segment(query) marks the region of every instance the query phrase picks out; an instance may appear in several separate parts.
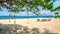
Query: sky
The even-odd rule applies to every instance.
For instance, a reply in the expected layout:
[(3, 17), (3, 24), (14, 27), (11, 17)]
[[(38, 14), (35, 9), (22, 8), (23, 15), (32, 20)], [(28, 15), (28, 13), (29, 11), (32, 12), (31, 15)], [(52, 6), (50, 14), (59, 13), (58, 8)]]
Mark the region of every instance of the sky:
[[(43, 16), (41, 15), (46, 16), (54, 16), (55, 14), (54, 13), (49, 11), (50, 10), (40, 10), (40, 16)], [(0, 16), (9, 16), (9, 13), (12, 17), (14, 15), (14, 13), (12, 13), (8, 12), (7, 9), (4, 8), (3, 11), (0, 11)], [(28, 15), (27, 14), (26, 10), (25, 12), (23, 12), (15, 13), (15, 14), (17, 16), (37, 16), (31, 12), (27, 12), (30, 14)], [(54, 4), (54, 8), (57, 8), (55, 7), (60, 6), (60, 0), (57, 0)]]

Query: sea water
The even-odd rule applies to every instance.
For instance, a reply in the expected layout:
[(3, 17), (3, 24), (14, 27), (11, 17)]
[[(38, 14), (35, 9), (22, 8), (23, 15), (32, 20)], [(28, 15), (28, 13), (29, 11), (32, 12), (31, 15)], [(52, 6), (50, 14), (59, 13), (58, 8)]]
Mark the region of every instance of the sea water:
[(0, 19), (15, 19), (13, 18), (18, 19), (30, 18), (54, 18), (56, 16), (14, 16), (16, 17), (12, 16), (0, 16)]

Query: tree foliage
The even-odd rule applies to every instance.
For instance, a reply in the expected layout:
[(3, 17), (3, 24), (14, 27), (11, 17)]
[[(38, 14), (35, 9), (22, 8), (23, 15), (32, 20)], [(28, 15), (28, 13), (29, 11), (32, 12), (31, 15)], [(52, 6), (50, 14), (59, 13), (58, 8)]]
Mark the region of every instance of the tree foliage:
[[(55, 8), (54, 9), (54, 4), (53, 3), (57, 0), (0, 0), (0, 10), (2, 10), (2, 8), (6, 8), (10, 11), (15, 12), (23, 11), (27, 10), (32, 12), (34, 13), (40, 11), (39, 7), (42, 7), (42, 9), (49, 10), (53, 12), (60, 10), (60, 6), (59, 6)], [(25, 8), (27, 9), (22, 9)], [(60, 17), (59, 15), (56, 16), (59, 16)], [(33, 12), (33, 11), (34, 11), (35, 12)], [(59, 13), (58, 12), (58, 14), (59, 14)]]

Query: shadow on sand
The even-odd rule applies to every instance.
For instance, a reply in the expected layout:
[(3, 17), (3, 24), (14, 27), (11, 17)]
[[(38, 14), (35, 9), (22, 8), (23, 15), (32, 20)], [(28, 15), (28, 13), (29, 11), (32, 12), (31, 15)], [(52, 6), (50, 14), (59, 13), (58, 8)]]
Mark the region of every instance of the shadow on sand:
[(26, 26), (14, 24), (0, 24), (0, 34), (58, 34), (59, 33), (54, 33), (49, 31), (48, 29), (44, 29), (44, 32), (41, 33), (40, 29), (38, 28), (33, 28), (31, 29)]

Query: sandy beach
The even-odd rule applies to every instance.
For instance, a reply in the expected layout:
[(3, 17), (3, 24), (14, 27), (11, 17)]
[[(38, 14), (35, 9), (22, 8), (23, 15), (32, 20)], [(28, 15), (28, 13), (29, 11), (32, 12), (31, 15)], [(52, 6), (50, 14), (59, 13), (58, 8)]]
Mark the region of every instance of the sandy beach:
[[(48, 29), (49, 30), (60, 34), (60, 19), (50, 18), (30, 18), (28, 19), (16, 19), (16, 24), (23, 25), (24, 26), (28, 26), (30, 28), (40, 28), (42, 32), (44, 28)], [(0, 19), (0, 23), (3, 24), (14, 24), (14, 19), (10, 19), (10, 21), (9, 23), (9, 19)], [(41, 19), (39, 20), (46, 19), (51, 19), (51, 21), (37, 21), (37, 19)]]

